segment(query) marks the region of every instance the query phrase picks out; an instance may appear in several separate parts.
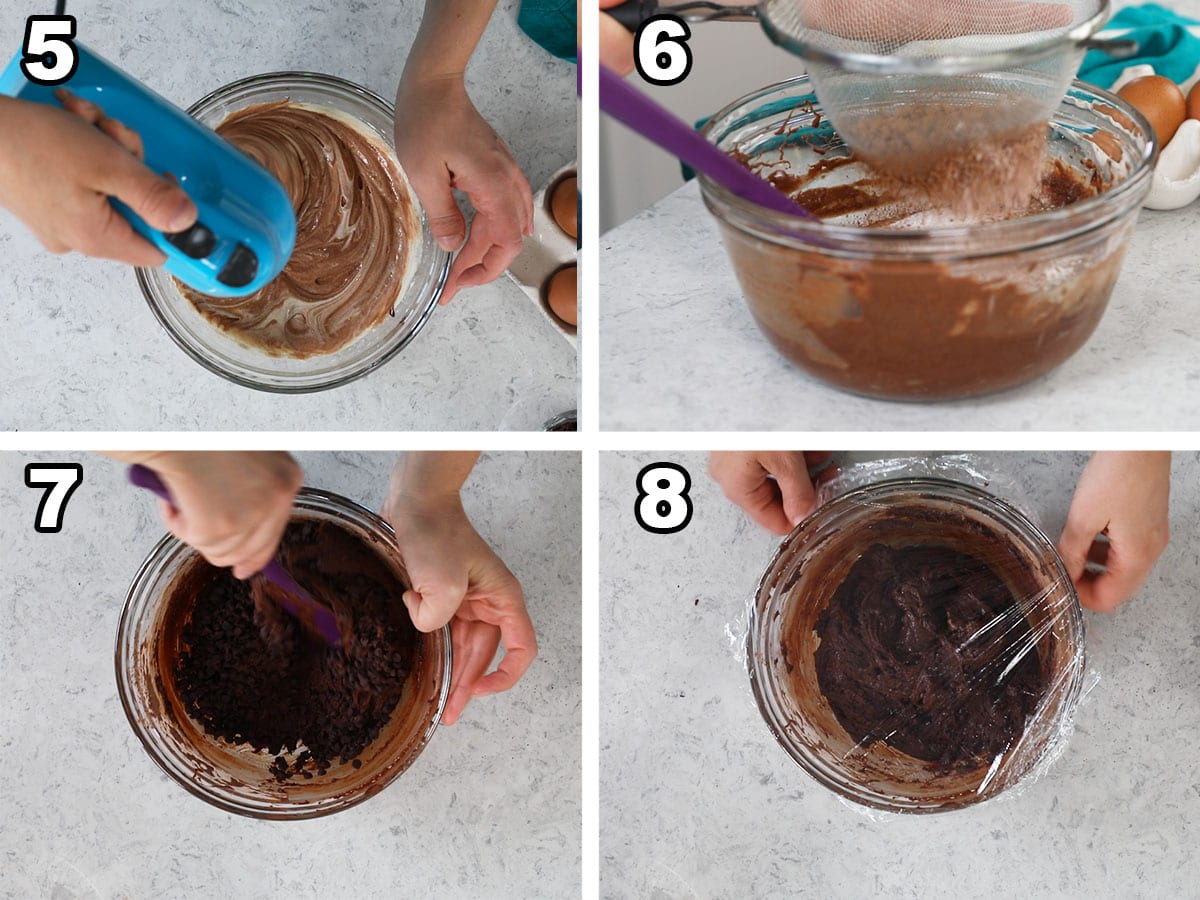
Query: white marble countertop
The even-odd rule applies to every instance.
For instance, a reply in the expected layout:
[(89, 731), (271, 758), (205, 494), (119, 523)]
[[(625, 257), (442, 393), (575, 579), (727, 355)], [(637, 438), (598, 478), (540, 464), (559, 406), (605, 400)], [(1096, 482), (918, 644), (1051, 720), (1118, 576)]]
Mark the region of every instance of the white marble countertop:
[[(577, 406), (578, 366), (575, 351), (509, 278), (463, 292), (447, 307), (440, 308), (416, 339), (385, 367), (347, 386), (317, 394), (282, 397), (241, 388), (201, 368), (174, 345), (143, 300), (132, 270), (117, 263), (49, 255), (12, 215), (0, 209), (0, 298), (4, 305), (5, 351), (0, 360), (0, 430), (539, 430), (550, 417)], [(422, 0), (359, 0), (335, 16), (320, 4), (205, 0), (184, 5), (142, 0), (68, 6), (77, 19), (80, 39), (131, 73), (145, 78), (158, 93), (185, 108), (213, 89), (242, 77), (278, 70), (318, 71), (350, 79), (391, 99), (420, 18)], [(517, 0), (502, 0), (468, 70), (468, 88), (475, 105), (508, 143), (535, 190), (577, 154), (576, 67), (551, 57), (517, 29)], [(1, 66), (21, 44), (25, 14), (0, 19)]]
[[(374, 799), (328, 818), (288, 823), (260, 822), (219, 811), (188, 794), (155, 766), (124, 719), (113, 671), (113, 648), (122, 602), (137, 567), (164, 531), (153, 499), (126, 485), (122, 465), (85, 455), (0, 453), (0, 507), (10, 512), (0, 522), (0, 611), (3, 615), (0, 667), (6, 688), (0, 707), (0, 766), (6, 774), (0, 793), (0, 898), (337, 897), (577, 897), (580, 880), (581, 619), (580, 614), (580, 460), (574, 453), (485, 454), (464, 489), (464, 505), (476, 526), (522, 582), (540, 642), (540, 654), (526, 678), (508, 693), (471, 702), (458, 725), (440, 729), (413, 767)], [(393, 453), (312, 453), (298, 455), (309, 482), (377, 509), (385, 494)], [(39, 536), (31, 527), (41, 492), (23, 487), (23, 466), (32, 460), (83, 461), (84, 480), (69, 504), (63, 532)]]
[[(1043, 778), (974, 809), (932, 816), (869, 816), (812, 781), (777, 745), (755, 706), (744, 665), (735, 660), (726, 631), (748, 604), (778, 541), (748, 521), (708, 479), (703, 454), (602, 454), (600, 467), (601, 629), (600, 735), (602, 896), (610, 897), (810, 897), (815, 898), (1194, 897), (1200, 876), (1200, 785), (1196, 773), (1196, 742), (1200, 727), (1200, 610), (1194, 599), (1200, 564), (1193, 538), (1200, 526), (1199, 458), (1178, 453), (1174, 462), (1171, 524), (1174, 539), (1142, 590), (1115, 615), (1086, 614), (1088, 665), (1100, 680), (1077, 708), (1074, 735)], [(694, 517), (685, 531), (668, 537), (646, 534), (631, 521), (635, 478), (641, 467), (655, 461), (679, 461), (693, 476)], [(1014, 476), (1036, 500), (1033, 512), (1049, 535), (1059, 534), (1084, 454), (993, 454), (996, 469)]]

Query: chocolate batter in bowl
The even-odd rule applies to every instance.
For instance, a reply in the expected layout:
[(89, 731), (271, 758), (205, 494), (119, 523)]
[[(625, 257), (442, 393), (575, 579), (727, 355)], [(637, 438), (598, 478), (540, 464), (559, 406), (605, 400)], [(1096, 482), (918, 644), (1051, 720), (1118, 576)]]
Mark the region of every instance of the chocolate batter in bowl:
[(191, 107), (188, 114), (213, 128), (279, 176), (298, 210), (297, 248), (282, 274), (250, 298), (209, 298), (188, 289), (161, 270), (138, 269), (138, 281), (149, 304), (171, 337), (194, 359), (221, 376), (245, 386), (277, 392), (306, 392), (334, 387), (367, 374), (399, 353), (414, 338), (434, 311), (449, 270), (450, 256), (433, 239), (424, 213), (393, 154), (393, 107), (375, 94), (348, 81), (313, 73), (274, 73), (250, 78), (222, 87)]
[(336, 651), (308, 636), (280, 608), (253, 596), (262, 584), (236, 582), (228, 572), (208, 565), (193, 549), (169, 536), (158, 543), (133, 580), (117, 634), (116, 669), (119, 692), (128, 720), (154, 762), (189, 792), (224, 810), (262, 819), (310, 818), (344, 810), (380, 792), (415, 761), (435, 731), (450, 690), (451, 646), (448, 627), (427, 635), (414, 631), (399, 596), (408, 581), (389, 525), (372, 513), (339, 496), (306, 488), (300, 493), (282, 552), (285, 564), (301, 584), (332, 604), (346, 640)]
[(1016, 784), (1062, 741), (1079, 695), (1084, 667), (1083, 618), (1073, 586), (1051, 541), (1014, 507), (975, 487), (936, 479), (894, 479), (849, 492), (816, 510), (782, 544), (759, 586), (749, 628), (748, 653), (752, 690), (766, 723), (788, 754), (822, 785), (857, 803), (895, 812), (940, 812), (981, 802)]
[[(824, 382), (852, 392), (885, 399), (932, 400), (960, 398), (997, 391), (1027, 382), (1059, 366), (1088, 340), (1107, 306), (1142, 199), (1148, 191), (1155, 149), (1151, 129), (1143, 116), (1112, 94), (1075, 81), (1046, 132), (1040, 187), (1026, 202), (1005, 202), (990, 177), (980, 174), (974, 184), (953, 181), (962, 171), (930, 172), (905, 182), (879, 177), (854, 158), (826, 120), (805, 76), (762, 89), (724, 108), (704, 129), (709, 139), (763, 174), (823, 219), (815, 224), (757, 207), (700, 175), (701, 194), (716, 219), (750, 310), (763, 333), (785, 357)], [(999, 172), (1006, 161), (1030, 159), (1030, 134), (1004, 135), (979, 158), (979, 172)], [(949, 208), (930, 204), (928, 197), (951, 197), (957, 193), (987, 200)], [(892, 102), (911, 105), (916, 99), (897, 90)]]

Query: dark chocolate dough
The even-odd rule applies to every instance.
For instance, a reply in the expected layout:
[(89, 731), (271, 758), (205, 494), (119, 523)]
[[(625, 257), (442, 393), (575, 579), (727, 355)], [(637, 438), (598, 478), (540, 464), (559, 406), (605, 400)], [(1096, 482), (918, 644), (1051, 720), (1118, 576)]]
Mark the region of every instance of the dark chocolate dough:
[(304, 588), (334, 609), (343, 633), (343, 645), (335, 650), (308, 632), (270, 597), (275, 588), (258, 575), (248, 582), (237, 581), (228, 570), (214, 570), (195, 596), (190, 618), (183, 628), (180, 654), (174, 668), (177, 688), (190, 716), (214, 737), (278, 754), (271, 771), (279, 781), (322, 774), (337, 760), (359, 766), (358, 755), (378, 735), (399, 703), (419, 639), (400, 597), (406, 588), (370, 546), (331, 522), (295, 521), (288, 526), (280, 549), (283, 565)]
[(936, 545), (894, 548), (875, 543), (855, 563), (816, 622), (820, 643), (815, 654), (818, 684), (842, 727), (859, 743), (883, 742), (911, 756), (937, 764), (947, 771), (988, 763), (1018, 740), (1047, 687), (1028, 623), (1004, 582), (980, 559)]

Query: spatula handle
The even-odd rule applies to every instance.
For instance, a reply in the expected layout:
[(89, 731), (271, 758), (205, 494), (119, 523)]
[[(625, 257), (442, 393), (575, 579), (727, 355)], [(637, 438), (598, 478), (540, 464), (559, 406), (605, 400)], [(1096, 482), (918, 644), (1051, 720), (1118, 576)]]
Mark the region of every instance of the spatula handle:
[[(285, 596), (280, 598), (280, 602), (289, 613), (298, 618), (310, 622), (331, 646), (337, 646), (341, 640), (341, 634), (332, 611), (318, 602), (301, 587), (295, 581), (277, 560), (273, 559), (262, 569), (262, 575), (269, 581), (283, 589)], [(134, 464), (129, 468), (128, 477), (131, 484), (150, 491), (174, 507), (174, 501), (166, 485), (154, 471), (141, 464)], [(303, 602), (298, 604), (293, 597)]]

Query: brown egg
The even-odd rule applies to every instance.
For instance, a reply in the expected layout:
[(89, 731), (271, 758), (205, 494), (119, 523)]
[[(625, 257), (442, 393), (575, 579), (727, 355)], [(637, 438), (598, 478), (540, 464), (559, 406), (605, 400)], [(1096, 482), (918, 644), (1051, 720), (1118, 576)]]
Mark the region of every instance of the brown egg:
[(1161, 148), (1168, 143), (1187, 116), (1188, 103), (1179, 87), (1172, 81), (1162, 76), (1152, 75), (1134, 79), (1119, 90), (1117, 94), (1138, 109), (1151, 123)]
[(576, 327), (578, 318), (577, 275), (577, 268), (574, 263), (558, 270), (548, 279), (543, 288), (543, 298), (553, 315), (571, 327)]
[(577, 178), (574, 174), (559, 181), (554, 187), (551, 193), (550, 204), (550, 210), (553, 218), (560, 228), (571, 238), (578, 238), (578, 195)]
[(1187, 97), (1187, 118), (1200, 119), (1200, 82), (1198, 82), (1192, 88)]

